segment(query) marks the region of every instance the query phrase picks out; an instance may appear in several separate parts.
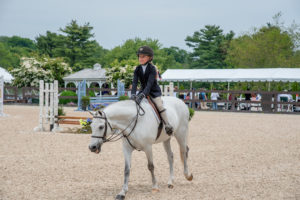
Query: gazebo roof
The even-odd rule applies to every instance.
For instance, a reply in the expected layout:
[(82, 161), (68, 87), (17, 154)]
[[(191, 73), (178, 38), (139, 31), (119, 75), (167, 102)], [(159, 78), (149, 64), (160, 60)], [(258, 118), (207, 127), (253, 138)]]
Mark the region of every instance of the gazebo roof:
[(105, 74), (106, 70), (101, 68), (101, 66), (100, 64), (96, 64), (95, 63), (94, 68), (87, 68), (80, 71), (74, 73), (70, 75), (63, 78), (64, 81), (79, 81), (83, 80), (90, 81), (94, 81), (105, 80), (106, 78)]

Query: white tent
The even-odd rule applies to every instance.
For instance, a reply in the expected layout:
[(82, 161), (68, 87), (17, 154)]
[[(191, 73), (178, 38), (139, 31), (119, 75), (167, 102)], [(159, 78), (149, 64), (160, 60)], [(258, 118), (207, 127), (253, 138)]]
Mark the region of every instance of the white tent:
[(278, 81), (287, 82), (300, 82), (300, 68), (258, 68), (256, 69), (169, 69), (165, 71), (162, 75), (162, 81), (173, 82), (193, 82), (191, 81), (200, 82), (256, 82), (260, 81), (265, 82), (273, 82), (271, 81), (280, 82)]
[(9, 72), (8, 73), (6, 69), (0, 67), (0, 77), (3, 76), (4, 78), (4, 82), (11, 83), (12, 79), (13, 81), (13, 77)]

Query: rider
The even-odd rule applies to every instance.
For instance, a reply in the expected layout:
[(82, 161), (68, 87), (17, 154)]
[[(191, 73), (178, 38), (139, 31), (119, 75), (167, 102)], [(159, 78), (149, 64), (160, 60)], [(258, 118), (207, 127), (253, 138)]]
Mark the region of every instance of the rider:
[[(134, 75), (131, 93), (132, 94), (131, 99), (135, 100), (139, 105), (145, 96), (150, 96), (153, 101), (155, 104), (160, 114), (165, 125), (166, 134), (171, 135), (173, 131), (173, 127), (170, 125), (166, 114), (166, 110), (163, 106), (163, 103), (161, 98), (162, 94), (161, 90), (157, 82), (156, 76), (157, 74), (156, 67), (152, 64), (152, 60), (154, 55), (153, 51), (150, 47), (146, 46), (143, 46), (138, 49), (137, 55), (139, 60), (140, 65), (136, 67), (135, 72), (134, 70)], [(141, 85), (141, 91), (136, 95), (138, 80), (140, 81)]]

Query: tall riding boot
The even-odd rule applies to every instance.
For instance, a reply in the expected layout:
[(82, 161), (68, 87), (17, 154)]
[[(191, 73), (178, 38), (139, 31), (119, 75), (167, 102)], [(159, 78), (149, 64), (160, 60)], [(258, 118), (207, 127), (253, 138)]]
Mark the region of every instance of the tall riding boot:
[(173, 127), (170, 125), (166, 114), (166, 110), (163, 110), (160, 114), (164, 123), (165, 123), (165, 129), (166, 133), (170, 136), (173, 132)]

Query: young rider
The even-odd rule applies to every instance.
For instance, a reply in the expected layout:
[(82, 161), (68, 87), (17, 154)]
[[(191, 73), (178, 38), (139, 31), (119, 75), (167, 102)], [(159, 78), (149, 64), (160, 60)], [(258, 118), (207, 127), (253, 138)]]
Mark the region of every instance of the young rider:
[[(146, 46), (143, 46), (138, 49), (137, 55), (139, 60), (140, 65), (136, 67), (135, 72), (134, 70), (134, 75), (131, 93), (132, 94), (131, 98), (137, 102), (139, 104), (146, 96), (150, 96), (155, 104), (160, 114), (165, 125), (166, 134), (171, 135), (173, 131), (173, 127), (170, 125), (166, 114), (166, 110), (163, 106), (162, 99), (161, 100), (162, 93), (157, 81), (156, 77), (157, 75), (156, 67), (151, 63), (152, 60), (154, 55), (153, 51), (150, 47)], [(141, 91), (137, 94), (139, 95), (135, 95), (136, 93), (138, 81), (140, 81), (141, 85)]]

